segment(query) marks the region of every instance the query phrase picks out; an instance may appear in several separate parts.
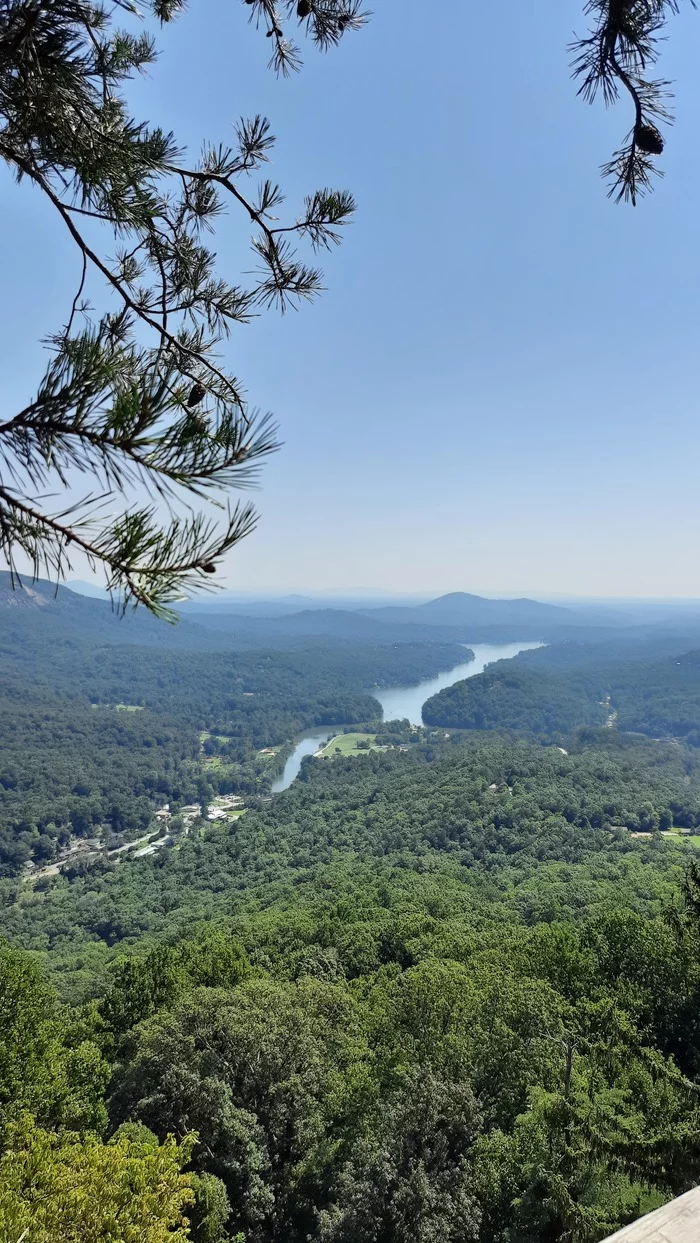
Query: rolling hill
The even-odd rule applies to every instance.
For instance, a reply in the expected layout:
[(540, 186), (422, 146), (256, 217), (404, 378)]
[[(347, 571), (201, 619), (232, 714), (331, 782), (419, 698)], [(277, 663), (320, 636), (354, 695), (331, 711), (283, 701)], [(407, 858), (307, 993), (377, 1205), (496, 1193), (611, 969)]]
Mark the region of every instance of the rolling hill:
[(463, 592), (453, 592), (416, 606), (409, 607), (393, 606), (363, 611), (365, 615), (384, 621), (455, 626), (476, 625), (525, 626), (550, 626), (575, 624), (577, 617), (572, 610), (559, 606), (544, 604), (528, 599), (507, 600), (491, 599)]

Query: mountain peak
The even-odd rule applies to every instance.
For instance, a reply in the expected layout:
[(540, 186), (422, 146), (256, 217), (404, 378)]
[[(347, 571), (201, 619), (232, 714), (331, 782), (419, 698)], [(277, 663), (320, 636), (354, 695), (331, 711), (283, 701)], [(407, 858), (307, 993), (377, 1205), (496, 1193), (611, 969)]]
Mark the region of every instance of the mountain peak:
[(532, 623), (558, 621), (564, 623), (571, 615), (571, 611), (560, 606), (545, 604), (527, 598), (513, 599), (493, 599), (464, 592), (451, 592), (418, 607), (415, 612), (434, 622), (445, 624), (497, 623), (516, 624), (520, 621)]

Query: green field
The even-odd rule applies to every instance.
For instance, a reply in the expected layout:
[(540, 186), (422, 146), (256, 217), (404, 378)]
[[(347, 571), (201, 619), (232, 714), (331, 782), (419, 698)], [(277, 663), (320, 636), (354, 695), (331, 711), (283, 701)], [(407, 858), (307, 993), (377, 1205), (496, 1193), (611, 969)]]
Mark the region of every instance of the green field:
[(669, 836), (677, 838), (681, 842), (686, 842), (697, 848), (700, 848), (700, 835), (685, 835), (680, 828), (673, 826), (672, 828), (666, 831), (663, 835), (669, 837)]
[(362, 754), (357, 748), (357, 742), (366, 741), (373, 745), (376, 740), (376, 735), (367, 733), (353, 732), (339, 735), (332, 738), (319, 754), (324, 758), (332, 758), (339, 750), (341, 755)]
[(93, 710), (97, 710), (105, 708), (113, 708), (117, 711), (122, 712), (136, 712), (143, 711), (144, 707), (141, 705), (135, 705), (123, 703), (118, 703), (113, 705), (102, 703), (92, 703), (91, 706)]
[[(210, 769), (218, 769), (230, 764), (228, 761), (217, 755), (209, 756), (203, 755), (204, 767)], [(209, 739), (212, 738), (224, 743), (229, 741), (227, 737), (222, 735), (218, 735), (205, 731), (201, 731), (199, 736), (201, 746)]]

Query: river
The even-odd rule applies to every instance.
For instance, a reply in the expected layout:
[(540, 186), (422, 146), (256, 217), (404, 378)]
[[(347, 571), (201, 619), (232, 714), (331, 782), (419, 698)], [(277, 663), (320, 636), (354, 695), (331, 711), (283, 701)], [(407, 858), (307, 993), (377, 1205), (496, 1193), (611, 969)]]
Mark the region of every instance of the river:
[[(508, 644), (469, 644), (474, 654), (474, 660), (462, 663), (439, 675), (407, 686), (377, 689), (370, 692), (382, 705), (384, 720), (407, 719), (414, 725), (422, 724), (422, 708), (427, 699), (456, 682), (483, 672), (486, 665), (498, 660), (512, 658), (520, 652), (542, 646), (537, 642), (517, 642)], [(300, 737), (281, 774), (272, 785), (272, 793), (277, 793), (287, 789), (298, 775), (303, 759), (319, 750), (322, 745), (343, 729), (342, 725), (316, 727)]]

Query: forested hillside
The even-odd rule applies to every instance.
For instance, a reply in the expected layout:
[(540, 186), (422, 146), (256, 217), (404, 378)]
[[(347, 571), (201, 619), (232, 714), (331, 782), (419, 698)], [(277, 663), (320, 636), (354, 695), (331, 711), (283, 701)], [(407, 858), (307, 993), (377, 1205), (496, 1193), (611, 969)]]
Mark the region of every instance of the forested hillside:
[(604, 675), (596, 684), (595, 675), (572, 671), (563, 676), (553, 677), (545, 673), (511, 666), (514, 662), (503, 662), (493, 666), (479, 676), (450, 686), (427, 701), (423, 709), (423, 718), (426, 724), (467, 730), (524, 729), (549, 738), (563, 740), (568, 733), (580, 725), (603, 725), (608, 716), (605, 706)]
[[(279, 888), (308, 883), (320, 869), (351, 860), (364, 863), (387, 862), (416, 871), (455, 863), (466, 887), (500, 873), (512, 901), (545, 862), (562, 862), (585, 869), (595, 860), (649, 862), (649, 848), (619, 829), (649, 832), (673, 824), (688, 828), (700, 825), (700, 761), (691, 753), (643, 742), (624, 741), (605, 731), (583, 732), (568, 756), (554, 749), (481, 734), (468, 747), (443, 741), (429, 742), (408, 752), (370, 753), (322, 764), (307, 761), (300, 781), (261, 810), (249, 812), (229, 830), (208, 826), (203, 836), (186, 841), (154, 863), (135, 861), (127, 868), (98, 864), (76, 879), (54, 878), (49, 887), (5, 909), (1, 922), (20, 943), (64, 952), (83, 949), (89, 942), (113, 944), (146, 933), (178, 929), (196, 914), (233, 913), (252, 900), (276, 898)], [(680, 842), (654, 841), (648, 880), (679, 863)], [(574, 915), (583, 898), (575, 885), (562, 893), (564, 915)]]
[[(10, 593), (2, 597), (13, 624), (3, 627), (0, 666), (0, 875), (15, 875), (25, 862), (49, 863), (73, 836), (96, 836), (116, 846), (115, 834), (137, 835), (147, 830), (156, 808), (170, 802), (174, 809), (220, 792), (267, 793), (279, 761), (260, 752), (286, 746), (300, 730), (319, 724), (364, 722), (382, 715), (368, 688), (413, 681), (449, 668), (466, 658), (462, 645), (376, 645), (329, 640), (298, 640), (279, 649), (270, 648), (202, 650), (197, 628), (186, 628), (173, 646), (138, 645), (127, 625), (111, 615), (106, 604), (62, 592), (55, 611), (48, 585), (39, 584), (28, 600)], [(152, 626), (171, 631), (152, 619), (137, 619), (140, 635), (150, 637)], [(113, 641), (120, 625), (133, 642), (120, 646)]]
[(620, 730), (641, 733), (660, 738), (681, 738), (690, 746), (700, 746), (700, 651), (687, 651), (684, 639), (661, 636), (651, 641), (609, 645), (554, 645), (521, 654), (512, 661), (496, 663), (479, 676), (455, 684), (440, 692), (424, 705), (423, 716), (426, 724), (463, 729), (524, 729), (548, 738), (561, 738), (578, 725), (612, 723)]
[(694, 577), (698, 528), (696, 192), (697, 108), (692, 104), (699, 0), (574, 0), (574, 4), (377, 3), (365, 0), (0, 0), (0, 126), (3, 367), (0, 424), (0, 1243), (606, 1243), (628, 1224), (700, 1185), (700, 588)]
[[(700, 771), (690, 752), (616, 739), (605, 731), (582, 736), (571, 753), (481, 735), (470, 747), (439, 740), (403, 753), (370, 754), (305, 768), (303, 781), (230, 829), (213, 828), (159, 859), (53, 881), (47, 890), (4, 908), (3, 926), (12, 943), (48, 952), (46, 963), (71, 1005), (62, 1009), (36, 981), (34, 967), (10, 950), (0, 960), (1, 987), (13, 993), (13, 1018), (0, 1039), (16, 1070), (3, 1117), (15, 1144), (32, 1153), (64, 1122), (112, 1140), (94, 1150), (94, 1164), (156, 1161), (189, 1184), (194, 1240), (223, 1239), (240, 1230), (246, 1240), (447, 1240), (451, 1243), (595, 1239), (697, 1180), (700, 974), (694, 888), (683, 898), (684, 846), (649, 833), (645, 842), (609, 822), (638, 822), (646, 804), (652, 830), (662, 814), (700, 820)], [(155, 1148), (194, 1132), (194, 1148)], [(39, 1132), (20, 1119), (28, 1103)]]
[[(525, 652), (439, 694), (425, 710), (439, 725), (379, 724), (372, 688), (414, 681), (465, 660), (463, 646), (301, 638), (236, 650), (219, 635), (212, 650), (194, 625), (170, 644), (103, 641), (106, 615), (74, 610), (67, 623), (38, 604), (23, 643), (18, 625), (3, 634), (2, 843), (0, 989), (0, 1235), (11, 1243), (40, 1223), (45, 1243), (61, 1236), (63, 1219), (97, 1243), (115, 1215), (152, 1243), (487, 1243), (590, 1243), (700, 1180), (700, 875), (700, 751), (692, 744), (700, 719), (695, 683), (697, 657), (667, 637), (608, 648), (599, 638)], [(295, 732), (321, 722), (366, 723), (375, 717), (374, 744), (305, 761), (290, 789), (269, 799), (270, 779)], [(154, 809), (166, 803), (168, 824), (190, 817), (155, 855), (126, 856), (113, 846), (153, 829)], [(217, 791), (242, 793), (247, 806), (217, 820), (201, 814)], [(96, 850), (47, 869), (67, 841), (97, 837)]]

